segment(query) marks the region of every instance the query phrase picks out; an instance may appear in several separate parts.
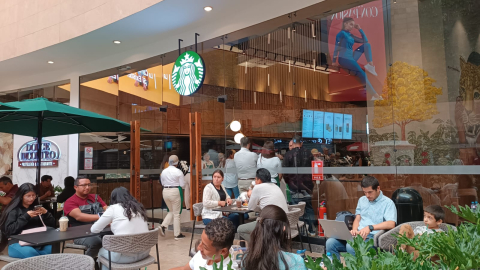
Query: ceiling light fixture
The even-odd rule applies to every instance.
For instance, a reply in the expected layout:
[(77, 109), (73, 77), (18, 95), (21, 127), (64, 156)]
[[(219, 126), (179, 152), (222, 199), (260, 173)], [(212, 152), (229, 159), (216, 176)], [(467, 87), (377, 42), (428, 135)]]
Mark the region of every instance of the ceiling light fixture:
[(234, 137), (234, 141), (238, 144), (240, 144), (240, 141), (244, 136), (245, 138), (244, 134), (240, 133), (237, 133)]
[(208, 12), (214, 9), (210, 6), (206, 6), (205, 8), (204, 6), (204, 10)]
[(46, 63), (50, 64), (54, 64), (54, 62), (53, 61), (49, 61)]
[(121, 44), (121, 41), (117, 40), (113, 41), (114, 44)]

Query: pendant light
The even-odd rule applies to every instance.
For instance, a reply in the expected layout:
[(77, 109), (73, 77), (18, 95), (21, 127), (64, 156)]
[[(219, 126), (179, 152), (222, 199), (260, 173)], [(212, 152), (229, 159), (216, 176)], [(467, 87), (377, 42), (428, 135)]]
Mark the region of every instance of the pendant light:
[(228, 125), (227, 124), (227, 128), (230, 127), (230, 129), (234, 132), (238, 132), (241, 128), (241, 123), (237, 120), (235, 120), (234, 113), (234, 107), (233, 109), (233, 118), (232, 122)]
[(234, 137), (234, 141), (238, 144), (240, 144), (240, 140), (244, 137), (244, 134), (240, 133), (237, 133)]

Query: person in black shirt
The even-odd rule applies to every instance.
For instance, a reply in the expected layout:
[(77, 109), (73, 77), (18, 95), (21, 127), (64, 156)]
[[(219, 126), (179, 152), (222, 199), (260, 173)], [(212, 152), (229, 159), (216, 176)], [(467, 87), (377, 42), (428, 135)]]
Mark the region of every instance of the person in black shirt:
[[(296, 174), (284, 174), (284, 178), (291, 192), (293, 204), (298, 204), (299, 201), (306, 201), (305, 216), (309, 232), (312, 236), (315, 235), (315, 228), (314, 223), (315, 217), (315, 213), (312, 206), (311, 200), (314, 186), (311, 173), (306, 173), (300, 172)], [(300, 169), (311, 168), (314, 158), (311, 152), (302, 146), (301, 136), (295, 135), (292, 139), (293, 148), (285, 154), (283, 161), (282, 167), (295, 167)]]
[[(12, 200), (5, 209), (0, 218), (0, 227), (2, 234), (2, 242), (6, 241), (10, 236), (19, 234), (24, 230), (47, 226), (54, 227), (55, 223), (54, 217), (44, 208), (34, 209), (34, 206), (38, 204), (35, 185), (28, 183), (24, 183), (19, 188)], [(40, 246), (21, 246), (18, 242), (18, 240), (12, 239), (9, 241), (8, 256), (16, 258), (27, 258), (35, 256), (51, 254), (52, 250), (52, 245)]]
[(63, 203), (68, 199), (75, 194), (74, 184), (75, 180), (73, 177), (69, 176), (64, 179), (64, 183), (65, 187), (61, 193), (57, 197), (57, 202), (62, 203)]

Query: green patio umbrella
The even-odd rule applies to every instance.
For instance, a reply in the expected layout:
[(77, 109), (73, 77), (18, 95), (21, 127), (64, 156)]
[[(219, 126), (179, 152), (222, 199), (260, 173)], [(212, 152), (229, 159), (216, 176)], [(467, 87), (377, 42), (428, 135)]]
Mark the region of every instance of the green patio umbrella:
[(0, 103), (0, 110), (16, 110), (19, 109), (14, 107), (4, 104), (6, 103)]
[[(44, 137), (93, 132), (130, 132), (130, 124), (116, 119), (56, 102), (52, 102), (45, 98), (36, 98), (27, 100), (2, 104), (12, 108), (17, 108), (19, 109), (0, 110), (0, 132), (27, 136), (36, 137), (39, 146), (41, 146), (42, 138)], [(37, 147), (37, 176), (36, 183), (38, 184), (40, 180), (41, 154), (42, 147)]]

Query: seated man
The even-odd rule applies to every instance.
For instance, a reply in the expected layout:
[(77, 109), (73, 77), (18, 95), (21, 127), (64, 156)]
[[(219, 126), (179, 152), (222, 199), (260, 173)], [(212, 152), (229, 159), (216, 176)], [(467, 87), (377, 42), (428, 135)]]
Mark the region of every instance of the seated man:
[[(37, 186), (39, 198), (41, 201), (46, 200), (50, 198), (55, 196), (54, 186), (51, 183), (52, 179), (53, 180), (52, 176), (48, 175), (44, 175), (41, 177), (41, 181), (39, 185)], [(53, 214), (53, 210), (51, 207), (50, 203), (42, 203), (43, 207), (48, 211)]]
[[(256, 171), (255, 185), (253, 189), (248, 191), (247, 196), (250, 197), (248, 205), (248, 209), (254, 211), (258, 207), (262, 209), (268, 205), (275, 205), (283, 209), (287, 214), (288, 208), (285, 197), (281, 189), (275, 183), (271, 182), (271, 176), (269, 171), (265, 168), (261, 168)], [(255, 229), (257, 221), (244, 224), (239, 226), (237, 230), (240, 235), (240, 237), (247, 241), (250, 241), (250, 233)]]
[[(64, 212), (65, 216), (69, 217), (69, 222), (71, 226), (76, 226), (88, 224), (92, 224), (99, 219), (100, 215), (97, 213), (92, 214), (82, 213), (79, 207), (83, 206), (95, 203), (96, 197), (97, 195), (97, 201), (105, 211), (107, 206), (103, 200), (97, 194), (89, 194), (91, 189), (91, 181), (85, 176), (78, 176), (75, 181), (74, 186), (76, 193), (67, 200), (64, 205)], [(97, 257), (99, 251), (102, 246), (102, 239), (98, 236), (92, 237), (82, 238), (74, 240), (74, 244), (83, 245), (87, 247), (86, 255), (90, 256), (93, 258)]]
[(5, 176), (4, 176), (0, 178), (0, 191), (4, 192), (5, 194), (6, 195), (0, 197), (0, 204), (4, 207), (8, 205), (11, 201), (15, 194), (18, 190), (18, 185), (13, 185), (12, 181), (9, 177)]
[[(444, 231), (439, 227), (443, 222), (444, 216), (445, 218), (445, 213), (442, 207), (438, 205), (430, 205), (424, 209), (424, 222), (425, 226), (419, 226), (414, 229), (408, 224), (401, 225), (399, 234), (401, 235), (405, 234), (408, 238), (412, 239), (417, 235), (421, 235), (424, 233), (430, 234), (435, 232), (433, 231), (442, 232)], [(401, 247), (402, 249), (407, 251), (410, 255), (414, 251), (414, 261), (418, 256), (418, 252), (413, 247), (402, 244)]]
[(208, 270), (213, 269), (213, 264), (215, 263), (217, 267), (220, 267), (221, 255), (224, 259), (223, 264), (223, 269), (227, 269), (227, 266), (230, 261), (229, 254), (230, 247), (232, 246), (235, 236), (235, 228), (233, 224), (229, 219), (218, 218), (213, 220), (208, 224), (206, 226), (201, 236), (201, 241), (197, 248), (198, 251), (188, 264), (182, 267), (178, 267), (171, 270), (199, 270), (201, 266)]
[[(374, 235), (380, 230), (389, 230), (394, 228), (397, 220), (397, 211), (393, 201), (389, 198), (383, 195), (378, 180), (372, 176), (365, 176), (360, 184), (365, 195), (360, 198), (358, 202), (355, 215), (356, 215), (351, 232), (353, 237), (359, 235), (366, 241), (373, 239)], [(326, 243), (327, 252), (337, 256), (340, 260), (340, 252), (347, 252), (353, 255), (355, 255), (353, 248), (343, 240), (338, 240), (334, 238), (329, 238)]]

